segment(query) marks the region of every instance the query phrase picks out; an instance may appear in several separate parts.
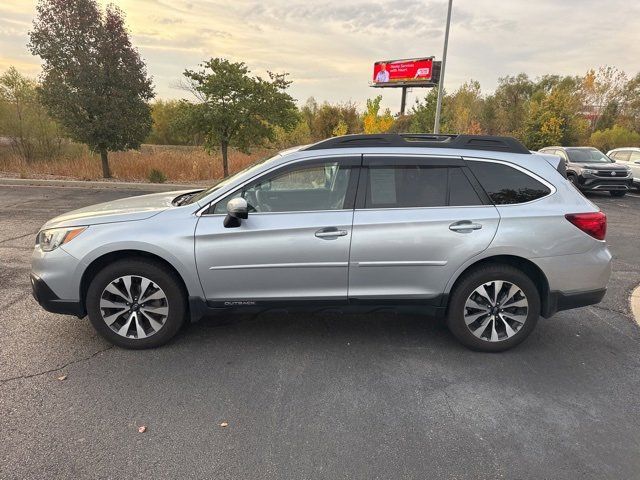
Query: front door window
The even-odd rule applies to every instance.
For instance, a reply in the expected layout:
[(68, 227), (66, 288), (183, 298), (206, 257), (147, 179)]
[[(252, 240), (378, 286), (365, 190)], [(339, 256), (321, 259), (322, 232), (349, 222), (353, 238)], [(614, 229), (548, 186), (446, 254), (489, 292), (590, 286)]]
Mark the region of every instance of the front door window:
[(216, 203), (214, 213), (219, 214), (226, 213), (226, 205), (231, 198), (242, 197), (248, 202), (250, 212), (289, 212), (331, 210), (337, 210), (344, 209), (352, 169), (340, 165), (337, 161), (319, 164), (286, 168), (246, 186)]

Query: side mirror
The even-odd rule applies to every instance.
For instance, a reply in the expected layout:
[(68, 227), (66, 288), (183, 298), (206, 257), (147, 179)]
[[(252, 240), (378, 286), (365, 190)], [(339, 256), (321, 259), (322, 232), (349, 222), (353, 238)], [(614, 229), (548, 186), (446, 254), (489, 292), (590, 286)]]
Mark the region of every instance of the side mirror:
[(241, 224), (241, 219), (248, 219), (248, 206), (247, 201), (243, 198), (239, 197), (231, 200), (227, 203), (227, 215), (224, 220), (223, 224), (225, 228), (238, 228)]

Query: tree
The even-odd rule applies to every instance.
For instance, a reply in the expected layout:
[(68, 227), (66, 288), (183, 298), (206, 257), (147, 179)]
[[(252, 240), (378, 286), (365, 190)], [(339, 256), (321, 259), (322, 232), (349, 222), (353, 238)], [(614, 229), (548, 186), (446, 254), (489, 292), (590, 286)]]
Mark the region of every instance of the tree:
[(593, 69), (588, 72), (583, 79), (582, 86), (582, 93), (584, 97), (585, 106), (591, 110), (591, 131), (593, 132), (600, 124), (600, 118), (604, 115), (607, 108), (611, 108), (611, 104), (619, 104), (624, 94), (624, 88), (627, 83), (627, 78), (625, 73), (613, 67), (608, 66), (604, 66), (599, 68), (597, 72)]
[(28, 162), (37, 158), (54, 156), (60, 151), (62, 140), (58, 124), (48, 116), (46, 110), (39, 101), (36, 89), (36, 83), (20, 74), (14, 67), (10, 67), (0, 78), (0, 134), (9, 136), (13, 151)]
[(191, 131), (190, 116), (193, 105), (186, 101), (172, 100), (159, 100), (151, 103), (151, 115), (153, 123), (151, 131), (146, 140), (147, 143), (165, 145), (199, 145), (203, 142), (201, 136)]
[(360, 116), (354, 103), (349, 102), (338, 104), (330, 104), (326, 102), (319, 106), (314, 98), (309, 98), (306, 103), (301, 109), (302, 118), (307, 122), (311, 134), (312, 140), (317, 141), (340, 134), (350, 134), (362, 132), (362, 124)]
[(363, 126), (365, 134), (370, 134), (383, 133), (389, 131), (393, 125), (394, 120), (388, 108), (380, 115), (380, 104), (382, 99), (382, 95), (378, 95), (373, 99), (367, 99), (366, 104), (367, 106), (366, 111), (363, 116)]
[(100, 11), (96, 0), (40, 0), (37, 6), (37, 14), (30, 36), (29, 47), (32, 53), (43, 58), (41, 97), (51, 116), (57, 120), (74, 140), (88, 145), (91, 150), (100, 153), (104, 178), (109, 178), (111, 174), (108, 161), (108, 152), (138, 148), (149, 133), (151, 126), (150, 108), (147, 102), (154, 97), (151, 79), (147, 76), (145, 64), (131, 43), (125, 26), (123, 12), (114, 6), (108, 6), (104, 12)]
[(275, 74), (268, 71), (269, 79), (265, 80), (257, 76), (250, 76), (250, 72), (243, 62), (234, 63), (225, 59), (213, 58), (201, 65), (201, 71), (185, 70), (184, 75), (188, 81), (187, 87), (194, 95), (198, 101), (193, 110), (193, 126), (203, 134), (205, 146), (209, 150), (220, 147), (222, 155), (224, 177), (228, 176), (228, 147), (233, 146), (244, 152), (248, 152), (252, 146), (259, 146), (275, 140), (276, 132), (275, 127), (279, 126), (286, 130), (293, 128), (298, 120), (298, 113), (293, 99), (286, 91), (291, 82), (286, 79), (287, 74)]
[(493, 96), (493, 104), (495, 107), (495, 128), (500, 134), (514, 136), (518, 137), (522, 136), (526, 119), (528, 107), (528, 103), (535, 88), (534, 84), (525, 73), (521, 73), (516, 76), (512, 76), (504, 77), (499, 79), (498, 86)]
[(574, 88), (568, 88), (563, 84), (557, 84), (548, 94), (543, 90), (537, 90), (529, 103), (529, 107), (523, 133), (523, 140), (528, 147), (535, 150), (550, 145), (574, 145), (582, 143), (586, 140), (589, 128), (587, 120), (579, 114), (582, 103), (581, 95)]
[(640, 132), (640, 72), (625, 85), (622, 96), (621, 113), (618, 119), (618, 122), (630, 129)]
[(640, 133), (628, 130), (628, 129), (618, 125), (614, 125), (613, 127), (600, 131), (596, 131), (591, 134), (589, 141), (589, 145), (593, 146), (605, 152), (606, 152), (615, 148), (633, 146), (640, 144)]
[[(433, 131), (435, 120), (435, 113), (438, 93), (436, 88), (432, 88), (425, 97), (424, 101), (416, 100), (415, 104), (412, 108), (411, 113), (411, 121), (409, 129), (410, 133), (427, 133)], [(442, 125), (446, 125), (448, 117), (449, 108), (449, 98), (443, 90), (442, 113), (441, 121)]]
[(465, 83), (451, 96), (449, 108), (449, 118), (443, 131), (459, 134), (479, 134), (483, 131), (480, 123), (483, 111), (484, 100), (481, 94), (481, 90), (479, 82), (471, 80)]

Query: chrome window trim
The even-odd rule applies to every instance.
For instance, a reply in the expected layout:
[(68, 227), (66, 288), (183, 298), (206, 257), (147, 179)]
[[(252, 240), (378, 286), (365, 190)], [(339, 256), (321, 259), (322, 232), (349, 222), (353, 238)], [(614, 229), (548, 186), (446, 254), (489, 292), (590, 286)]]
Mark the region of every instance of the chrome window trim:
[[(203, 214), (210, 206), (228, 195), (232, 195), (247, 184), (264, 176), (274, 172), (281, 168), (289, 167), (289, 166), (308, 161), (336, 158), (349, 158), (357, 156), (363, 157), (361, 153), (344, 153), (340, 154), (327, 154), (300, 158), (276, 165), (269, 169), (254, 176), (219, 196), (207, 202), (207, 204), (196, 211), (195, 214), (198, 217), (221, 216), (226, 216), (226, 214)], [(343, 209), (337, 210), (333, 209), (331, 210), (317, 210), (307, 211), (285, 212), (252, 212), (251, 215), (262, 214), (267, 213), (271, 214), (316, 212), (321, 211), (351, 211), (354, 209)]]
[[(339, 212), (352, 212), (354, 209), (333, 209), (329, 210), (312, 210), (298, 211), (276, 212), (250, 212), (249, 215), (253, 217), (259, 215), (279, 215), (302, 214), (318, 213)], [(227, 214), (216, 213), (218, 214), (203, 214), (199, 216), (203, 217), (226, 217)]]
[(364, 212), (375, 211), (384, 210), (382, 211), (391, 210), (423, 210), (446, 209), (469, 208), (491, 208), (497, 206), (492, 204), (485, 204), (481, 205), (454, 206), (443, 206), (421, 207), (387, 207), (365, 208), (356, 208), (355, 211), (358, 212)]

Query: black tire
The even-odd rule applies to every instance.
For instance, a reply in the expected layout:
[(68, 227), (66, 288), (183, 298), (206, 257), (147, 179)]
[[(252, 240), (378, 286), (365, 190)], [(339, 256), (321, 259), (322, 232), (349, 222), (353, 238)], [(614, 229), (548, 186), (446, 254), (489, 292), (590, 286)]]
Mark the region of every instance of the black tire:
[(623, 197), (625, 196), (627, 192), (625, 191), (617, 190), (613, 190), (615, 191), (609, 191), (610, 195), (613, 197)]
[[(473, 350), (487, 352), (500, 352), (516, 346), (526, 339), (536, 326), (540, 313), (540, 296), (535, 284), (525, 273), (518, 269), (509, 265), (493, 264), (479, 267), (468, 272), (458, 281), (451, 295), (448, 307), (447, 325), (452, 334), (464, 345)], [(465, 321), (466, 302), (475, 289), (487, 283), (500, 280), (514, 284), (522, 291), (528, 303), (528, 309), (525, 321), (519, 329), (511, 337), (502, 339), (498, 341), (492, 341), (476, 337), (470, 330)]]
[(569, 174), (567, 177), (570, 182), (577, 188), (579, 188), (579, 184), (578, 177), (574, 174)]
[[(175, 277), (173, 272), (158, 262), (142, 259), (123, 259), (107, 266), (97, 273), (91, 282), (87, 291), (86, 300), (87, 311), (90, 321), (98, 333), (108, 341), (120, 347), (131, 349), (141, 349), (158, 347), (166, 343), (175, 336), (185, 322), (187, 310), (186, 297), (180, 282)], [(112, 281), (128, 275), (145, 277), (159, 287), (164, 293), (168, 311), (161, 328), (145, 338), (132, 338), (123, 336), (114, 331), (104, 320), (100, 306), (100, 301), (104, 290)]]

